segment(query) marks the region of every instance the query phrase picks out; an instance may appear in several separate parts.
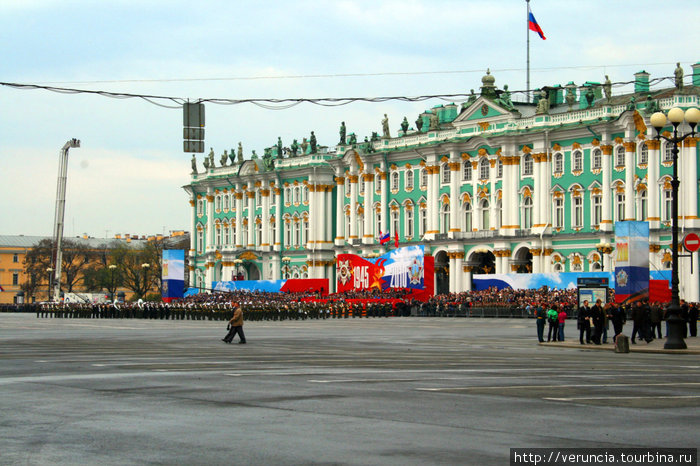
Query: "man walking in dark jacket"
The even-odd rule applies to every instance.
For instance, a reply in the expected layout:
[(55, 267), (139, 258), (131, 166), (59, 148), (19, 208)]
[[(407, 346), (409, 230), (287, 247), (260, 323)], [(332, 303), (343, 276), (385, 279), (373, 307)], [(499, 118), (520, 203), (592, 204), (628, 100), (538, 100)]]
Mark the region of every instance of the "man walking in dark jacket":
[(585, 343), (591, 344), (591, 325), (590, 327), (591, 310), (587, 300), (584, 300), (583, 305), (579, 307), (578, 312), (577, 323), (580, 333), (580, 344), (584, 344), (584, 333), (585, 335)]

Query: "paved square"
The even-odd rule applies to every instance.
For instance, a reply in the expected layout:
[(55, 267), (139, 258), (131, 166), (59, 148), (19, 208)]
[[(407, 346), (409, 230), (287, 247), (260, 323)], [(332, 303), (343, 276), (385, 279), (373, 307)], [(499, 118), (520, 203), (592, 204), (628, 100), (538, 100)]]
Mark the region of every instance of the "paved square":
[(245, 323), (248, 345), (224, 345), (225, 326), (221, 322), (138, 320), (39, 319), (29, 314), (0, 314), (0, 456), (3, 464), (400, 464), (508, 464), (510, 447), (697, 447), (700, 422), (700, 359), (697, 355), (639, 354), (537, 346), (533, 320), (493, 319), (390, 318)]

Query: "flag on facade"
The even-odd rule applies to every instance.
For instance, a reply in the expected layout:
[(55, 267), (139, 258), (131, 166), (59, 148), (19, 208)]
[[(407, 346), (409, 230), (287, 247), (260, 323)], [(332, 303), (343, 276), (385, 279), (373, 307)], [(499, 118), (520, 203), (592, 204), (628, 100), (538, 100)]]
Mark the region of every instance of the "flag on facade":
[(399, 246), (399, 240), (398, 231), (396, 231), (395, 234), (395, 238), (394, 242), (395, 248), (398, 248)]
[(542, 30), (531, 11), (529, 11), (529, 6), (528, 9), (528, 24), (529, 30), (531, 30), (535, 32), (537, 32), (541, 39), (546, 40), (546, 38)]
[(380, 230), (379, 235), (379, 241), (382, 246), (390, 241), (390, 235), (388, 232), (383, 235), (382, 234)]

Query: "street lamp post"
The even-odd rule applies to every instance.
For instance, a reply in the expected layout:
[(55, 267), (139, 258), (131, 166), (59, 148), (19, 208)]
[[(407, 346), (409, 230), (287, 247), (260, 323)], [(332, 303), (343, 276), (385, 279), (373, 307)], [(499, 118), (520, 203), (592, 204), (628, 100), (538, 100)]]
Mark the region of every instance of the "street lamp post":
[[(695, 136), (695, 128), (700, 120), (700, 111), (696, 108), (691, 108), (684, 112), (681, 108), (675, 107), (668, 112), (668, 119), (673, 127), (673, 137), (667, 137), (661, 134), (662, 129), (667, 123), (667, 116), (661, 112), (654, 113), (650, 119), (651, 125), (657, 130), (656, 140), (663, 139), (672, 144), (672, 158), (673, 166), (671, 186), (672, 190), (671, 214), (672, 218), (672, 258), (671, 303), (668, 309), (668, 335), (664, 349), (686, 349), (687, 345), (684, 341), (684, 329), (685, 323), (680, 316), (678, 261), (679, 257), (678, 252), (678, 193), (679, 183), (677, 167), (679, 146), (686, 138)], [(684, 120), (689, 124), (691, 132), (683, 135), (678, 135), (678, 127)]]
[(604, 266), (605, 255), (608, 254), (608, 255), (612, 253), (613, 249), (613, 245), (611, 243), (603, 242), (601, 241), (596, 247), (596, 248), (601, 255), (601, 271), (605, 271)]
[(143, 279), (144, 291), (144, 297), (145, 297), (150, 287), (148, 284), (148, 280), (147, 279), (148, 275), (148, 271), (150, 267), (150, 263), (142, 263), (141, 266), (144, 273)]
[(52, 282), (51, 284), (52, 278), (52, 272), (55, 270), (49, 266), (46, 270), (48, 277), (47, 288), (48, 286), (47, 293), (47, 301), (51, 301), (51, 296)]
[(116, 288), (114, 284), (114, 273), (117, 267), (116, 265), (112, 264), (108, 266), (110, 273), (110, 299), (113, 303), (115, 299), (115, 296)]

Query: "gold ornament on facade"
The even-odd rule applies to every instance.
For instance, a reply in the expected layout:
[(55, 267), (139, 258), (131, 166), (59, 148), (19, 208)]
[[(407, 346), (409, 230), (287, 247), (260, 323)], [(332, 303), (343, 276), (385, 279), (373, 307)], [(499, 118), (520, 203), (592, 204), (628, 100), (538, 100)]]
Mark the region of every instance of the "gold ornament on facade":
[(450, 162), (449, 165), (450, 171), (457, 171), (461, 170), (461, 163), (459, 162)]
[(488, 154), (487, 150), (484, 148), (480, 148), (477, 153), (478, 153), (479, 156), (487, 156)]
[(655, 139), (651, 139), (646, 142), (648, 150), (659, 150), (660, 146), (660, 141)]
[(538, 248), (529, 248), (529, 250), (530, 254), (534, 257), (537, 257), (541, 255), (542, 251), (542, 249)]
[(579, 142), (574, 142), (572, 145), (572, 149), (581, 149), (582, 146), (581, 145)]
[(212, 195), (207, 195), (206, 198), (209, 203), (210, 201), (210, 203), (214, 201), (214, 196)]
[(374, 179), (374, 175), (372, 174), (363, 174), (362, 177), (363, 182), (372, 182)]
[(497, 162), (497, 158), (492, 158), (494, 159), (489, 159), (489, 163), (491, 168), (493, 168), (495, 167)]
[(661, 245), (653, 243), (650, 243), (649, 246), (649, 251), (652, 253), (658, 253), (661, 249)]
[(620, 145), (621, 143), (622, 145), (624, 141), (622, 137), (616, 137), (613, 141), (614, 143)]
[(349, 175), (348, 178), (351, 184), (352, 183), (358, 183), (359, 177), (356, 175)]
[(190, 206), (193, 207), (195, 206), (196, 202), (193, 200), (189, 200)]
[(552, 147), (553, 150), (556, 151), (560, 151), (562, 150), (562, 146), (558, 143), (555, 143)]
[(471, 162), (472, 165), (472, 169), (475, 170), (478, 168), (478, 162), (476, 161)]
[(525, 154), (530, 154), (532, 152), (532, 148), (530, 146), (526, 145), (524, 146), (523, 146), (521, 151)]
[(345, 180), (345, 177), (341, 176), (337, 177), (335, 177), (335, 180), (336, 184), (340, 186), (344, 184)]
[(627, 141), (623, 143), (626, 152), (634, 152), (636, 151), (637, 143), (633, 141)]
[(661, 262), (664, 263), (668, 263), (672, 261), (672, 255), (671, 251), (667, 250), (665, 251), (664, 251)]
[(603, 155), (612, 155), (613, 151), (613, 145), (602, 145), (600, 146)]
[(482, 131), (487, 131), (490, 125), (490, 123), (486, 122), (477, 122), (478, 126), (480, 127)]
[(467, 160), (472, 157), (466, 152), (462, 152), (461, 155), (462, 160)]
[(599, 140), (596, 138), (595, 138), (591, 141), (591, 145), (594, 146), (598, 147), (600, 144), (600, 140)]

